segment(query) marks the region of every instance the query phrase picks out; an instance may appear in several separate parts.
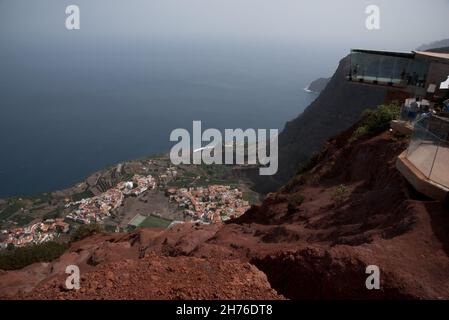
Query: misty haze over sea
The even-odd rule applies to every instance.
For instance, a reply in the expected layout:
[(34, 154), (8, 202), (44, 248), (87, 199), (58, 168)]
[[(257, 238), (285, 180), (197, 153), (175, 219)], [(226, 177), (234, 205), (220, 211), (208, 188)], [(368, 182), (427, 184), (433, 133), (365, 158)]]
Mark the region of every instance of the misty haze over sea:
[[(259, 0), (237, 1), (165, 0), (133, 1), (133, 5), (117, 0), (77, 1), (81, 9), (81, 30), (69, 31), (64, 29), (65, 7), (73, 2), (54, 0), (27, 1), (21, 0), (0, 0), (0, 196), (31, 194), (69, 187), (96, 171), (119, 162), (168, 151), (171, 145), (169, 134), (175, 128), (191, 128), (193, 120), (201, 120), (204, 128), (275, 128), (282, 129), (286, 121), (293, 119), (316, 98), (316, 94), (302, 90), (318, 77), (331, 76), (340, 59), (353, 47), (362, 47), (397, 50), (412, 49), (420, 44), (444, 37), (444, 28), (438, 29), (440, 15), (442, 27), (448, 2), (436, 0), (432, 7), (432, 15), (422, 10), (426, 3), (402, 0), (378, 2), (385, 7), (381, 31), (373, 34), (364, 29), (364, 8), (370, 1), (345, 1), (357, 15), (330, 1)], [(409, 14), (420, 14), (421, 23), (411, 28), (401, 9), (411, 3)]]
[(168, 151), (172, 144), (169, 140), (170, 132), (176, 128), (191, 129), (193, 120), (201, 120), (204, 128), (282, 128), (286, 121), (298, 115), (317, 95), (303, 91), (313, 75), (313, 69), (302, 64), (294, 53), (282, 53), (270, 48), (254, 48), (231, 46), (210, 49), (210, 44), (194, 46), (169, 46), (163, 45), (148, 48), (112, 46), (107, 48), (91, 47), (92, 51), (83, 49), (72, 52), (48, 52), (40, 55), (38, 63), (27, 64), (27, 56), (15, 56), (16, 62), (3, 67), (9, 68), (7, 80), (2, 76), (2, 101), (9, 106), (2, 110), (0, 121), (3, 149), (8, 155), (0, 159), (0, 196), (33, 193), (67, 187), (81, 180), (88, 174), (120, 161)]

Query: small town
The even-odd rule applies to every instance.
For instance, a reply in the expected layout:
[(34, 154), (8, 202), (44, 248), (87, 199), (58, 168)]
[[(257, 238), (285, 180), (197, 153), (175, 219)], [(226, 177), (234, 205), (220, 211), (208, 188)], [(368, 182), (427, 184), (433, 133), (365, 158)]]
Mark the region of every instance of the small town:
[[(90, 198), (86, 198), (76, 202), (71, 202), (65, 205), (65, 208), (71, 211), (65, 218), (81, 224), (100, 223), (122, 204), (125, 197), (132, 196), (138, 196), (144, 192), (156, 188), (156, 181), (151, 175), (145, 176), (135, 174), (131, 181), (125, 181), (121, 182), (114, 188), (109, 189), (105, 192)], [(28, 226), (15, 228), (7, 230), (0, 230), (0, 249), (6, 249), (8, 246), (21, 247), (31, 244), (39, 244), (57, 239), (63, 233), (68, 233), (70, 229), (70, 224), (64, 222), (64, 218), (58, 218), (56, 219), (47, 219), (42, 222), (38, 222)]]
[(31, 244), (38, 244), (53, 240), (59, 237), (60, 235), (69, 231), (69, 224), (64, 222), (62, 218), (57, 219), (49, 219), (43, 222), (39, 222), (26, 227), (7, 230), (2, 230), (1, 235), (4, 241), (0, 242), (0, 248), (5, 249), (9, 246), (18, 247), (22, 247)]
[[(153, 190), (161, 192), (165, 191), (165, 196), (169, 204), (174, 204), (175, 211), (180, 213), (179, 219), (171, 222), (180, 223), (187, 221), (194, 221), (208, 224), (213, 223), (218, 223), (241, 216), (250, 206), (249, 201), (244, 200), (242, 191), (229, 185), (217, 184), (206, 186), (183, 187), (185, 182), (179, 187), (171, 187), (166, 185), (179, 175), (175, 167), (170, 166), (152, 175), (148, 173), (147, 167), (143, 165), (141, 174), (134, 173), (128, 178), (119, 182), (113, 187), (96, 193), (89, 197), (84, 197), (77, 201), (71, 201), (66, 197), (64, 201), (62, 215), (52, 218), (42, 218), (41, 221), (22, 226), (0, 230), (0, 249), (5, 249), (9, 247), (22, 247), (32, 244), (40, 244), (45, 242), (57, 240), (62, 235), (74, 230), (72, 224), (104, 224), (107, 218), (112, 218), (118, 212), (119, 208), (127, 203), (143, 203), (147, 191)], [(150, 220), (160, 215), (156, 212), (152, 212), (153, 216)], [(192, 176), (193, 181), (199, 180), (197, 176)], [(155, 165), (151, 159), (147, 165)], [(94, 186), (99, 185), (98, 176)], [(119, 165), (116, 170), (121, 170), (123, 166)], [(128, 218), (121, 217), (126, 221)]]
[(243, 196), (241, 191), (237, 189), (233, 189), (229, 186), (221, 185), (212, 185), (207, 187), (173, 188), (168, 189), (167, 193), (171, 202), (175, 202), (183, 212), (185, 216), (211, 223), (220, 223), (229, 219), (241, 216), (250, 206), (248, 201), (243, 200)]
[(103, 221), (103, 219), (110, 216), (112, 211), (118, 208), (122, 203), (125, 196), (138, 196), (144, 192), (156, 188), (156, 180), (150, 175), (146, 176), (134, 175), (132, 181), (125, 181), (121, 182), (114, 188), (110, 189), (103, 193), (97, 196), (80, 200), (80, 201), (68, 203), (65, 208), (78, 207), (65, 217), (78, 223), (89, 224), (93, 222), (99, 223)]

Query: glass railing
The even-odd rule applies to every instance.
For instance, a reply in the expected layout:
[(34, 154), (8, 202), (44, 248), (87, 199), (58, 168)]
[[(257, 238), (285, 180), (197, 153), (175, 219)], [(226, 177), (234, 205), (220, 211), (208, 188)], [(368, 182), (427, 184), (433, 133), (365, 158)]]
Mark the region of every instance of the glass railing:
[(409, 56), (399, 56), (392, 53), (371, 53), (358, 50), (351, 50), (351, 62), (349, 78), (354, 81), (383, 84), (393, 86), (409, 86), (424, 87), (426, 80), (428, 69), (428, 64), (416, 61)]
[(417, 113), (413, 114), (410, 112), (410, 108), (404, 105), (402, 105), (400, 112), (399, 120), (402, 121), (411, 123), (415, 121), (416, 120), (418, 115)]
[(428, 116), (428, 114), (424, 112), (421, 111), (412, 113), (410, 109), (410, 107), (403, 105), (401, 108), (399, 118), (398, 120), (406, 122), (408, 122), (413, 125), (416, 122), (422, 121), (424, 118)]
[(408, 149), (406, 157), (425, 177), (445, 187), (449, 188), (449, 142), (440, 138), (419, 123), (415, 123), (414, 129)]

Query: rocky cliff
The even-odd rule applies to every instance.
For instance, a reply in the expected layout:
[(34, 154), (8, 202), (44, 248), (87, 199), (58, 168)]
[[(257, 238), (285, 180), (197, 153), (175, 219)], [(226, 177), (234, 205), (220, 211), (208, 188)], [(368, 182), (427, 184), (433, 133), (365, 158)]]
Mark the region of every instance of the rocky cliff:
[[(349, 73), (350, 63), (349, 55), (341, 60), (336, 71), (317, 99), (301, 114), (291, 121), (287, 122), (279, 137), (279, 170), (277, 175), (268, 179), (259, 181), (260, 191), (266, 192), (275, 190), (281, 186), (316, 152), (320, 149), (325, 141), (358, 121), (362, 112), (366, 109), (371, 109), (383, 103), (397, 99), (401, 100), (407, 98), (399, 92), (387, 87), (379, 87), (349, 82), (345, 79)], [(420, 50), (428, 50), (445, 53), (449, 52), (447, 45), (449, 38), (420, 47)]]
[[(408, 141), (387, 132), (348, 143), (356, 127), (352, 127), (327, 143), (315, 161), (315, 165), (294, 178), (278, 193), (269, 195), (262, 205), (254, 207), (241, 217), (223, 225), (199, 225), (188, 223), (174, 226), (167, 230), (143, 229), (130, 234), (97, 235), (73, 244), (67, 253), (53, 263), (32, 265), (22, 270), (0, 273), (0, 293), (4, 298), (47, 299), (129, 299), (159, 298), (164, 299), (247, 299), (310, 298), (314, 299), (355, 298), (379, 299), (384, 298), (449, 298), (449, 234), (449, 218), (447, 210), (438, 202), (425, 199), (412, 190), (395, 168), (396, 156), (407, 147)], [(81, 290), (66, 290), (64, 269), (67, 264), (77, 264), (81, 269)], [(371, 264), (380, 268), (381, 289), (369, 290), (365, 287), (366, 269)]]
[(307, 90), (317, 93), (319, 93), (323, 91), (328, 83), (330, 79), (331, 78), (319, 78), (311, 82), (311, 83), (307, 88)]
[(426, 44), (420, 46), (415, 50), (421, 51), (425, 51), (430, 50), (435, 51), (432, 49), (444, 48), (448, 48), (449, 46), (449, 39), (445, 39), (437, 41), (436, 41)]
[[(144, 229), (125, 234), (98, 234), (72, 244), (69, 250), (57, 260), (49, 263), (38, 263), (16, 271), (0, 271), (0, 297), (32, 299), (239, 299), (333, 299), (340, 298), (361, 299), (449, 299), (449, 219), (448, 210), (439, 202), (424, 198), (413, 190), (395, 168), (396, 157), (408, 146), (408, 140), (386, 131), (352, 141), (361, 112), (395, 97), (387, 89), (349, 83), (345, 80), (350, 59), (344, 58), (320, 97), (297, 118), (286, 125), (280, 140), (281, 161), (277, 184), (287, 183), (280, 191), (268, 195), (262, 205), (253, 207), (241, 217), (222, 225), (178, 224), (166, 230)], [(75, 264), (81, 268), (81, 289), (77, 291), (65, 289), (65, 266)], [(380, 290), (368, 290), (365, 285), (366, 267), (372, 265), (380, 267)], [(296, 174), (298, 167), (315, 151), (320, 151), (306, 169)]]
[(299, 166), (310, 158), (312, 154), (320, 150), (326, 140), (352, 125), (359, 120), (361, 113), (366, 109), (375, 107), (385, 101), (388, 93), (387, 88), (355, 84), (347, 81), (345, 77), (349, 74), (350, 63), (349, 56), (341, 60), (335, 73), (319, 97), (294, 120), (288, 122), (279, 137), (279, 170), (271, 184), (262, 185), (266, 191), (274, 190), (283, 184), (295, 174)]

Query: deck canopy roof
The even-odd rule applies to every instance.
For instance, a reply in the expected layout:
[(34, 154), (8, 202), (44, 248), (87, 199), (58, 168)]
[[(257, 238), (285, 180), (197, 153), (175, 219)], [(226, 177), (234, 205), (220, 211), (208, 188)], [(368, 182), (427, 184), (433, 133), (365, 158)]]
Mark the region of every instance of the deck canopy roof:
[(407, 58), (413, 59), (416, 55), (412, 52), (400, 52), (390, 51), (378, 50), (358, 49), (353, 49), (352, 48), (351, 53), (362, 53), (378, 55), (394, 57)]
[(414, 51), (414, 53), (415, 55), (424, 57), (438, 60), (438, 62), (447, 63), (449, 64), (449, 53), (443, 53), (423, 51)]
[(440, 60), (443, 62), (449, 63), (449, 53), (434, 52), (426, 51), (391, 51), (379, 50), (357, 49), (352, 49), (350, 53), (364, 53), (368, 54), (379, 55), (388, 57), (396, 57), (413, 59), (418, 56), (435, 59)]

